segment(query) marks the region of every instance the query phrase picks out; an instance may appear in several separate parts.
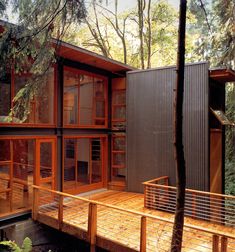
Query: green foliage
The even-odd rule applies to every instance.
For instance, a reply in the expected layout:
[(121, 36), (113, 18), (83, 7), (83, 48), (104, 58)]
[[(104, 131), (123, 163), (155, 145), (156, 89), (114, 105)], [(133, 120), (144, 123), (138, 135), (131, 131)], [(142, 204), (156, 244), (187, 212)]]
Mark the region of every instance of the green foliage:
[(191, 0), (189, 4), (189, 8), (190, 12), (194, 15), (196, 22), (192, 25), (188, 27), (188, 33), (194, 36), (193, 41), (194, 39), (193, 57), (199, 60), (203, 60), (210, 61), (211, 66), (222, 66), (235, 67), (235, 63), (234, 59), (235, 53), (235, 31), (234, 27), (235, 19), (235, 11), (234, 13), (235, 4), (234, 0), (230, 0), (222, 1), (221, 0), (207, 1)]
[[(234, 185), (235, 177), (235, 127), (226, 127), (226, 144), (225, 155), (226, 159), (225, 166), (225, 188), (226, 194), (228, 194), (235, 195), (235, 183)], [(227, 84), (226, 91), (226, 114), (230, 121), (235, 122), (235, 84)]]
[(79, 23), (84, 19), (86, 12), (84, 0), (55, 0), (51, 1), (45, 0), (17, 0), (7, 1), (1, 0), (0, 5), (0, 19), (4, 17), (7, 19), (7, 7), (11, 7), (14, 13), (18, 16), (17, 25), (13, 25), (9, 23), (4, 23), (4, 32), (0, 31), (0, 77), (14, 69), (15, 74), (28, 74), (32, 76), (21, 90), (16, 94), (14, 101), (14, 107), (6, 120), (11, 120), (12, 115), (17, 115), (20, 121), (26, 121), (30, 110), (30, 102), (35, 94), (40, 90), (40, 86), (44, 85), (44, 81), (43, 76), (48, 72), (49, 68), (56, 60), (55, 55), (58, 48), (58, 44), (51, 48), (51, 42), (54, 37), (60, 40), (64, 36), (65, 32), (71, 23)]
[(31, 242), (30, 238), (26, 237), (23, 242), (22, 246), (20, 247), (13, 241), (4, 241), (0, 242), (0, 247), (1, 251), (12, 252), (31, 252), (32, 250), (32, 240)]

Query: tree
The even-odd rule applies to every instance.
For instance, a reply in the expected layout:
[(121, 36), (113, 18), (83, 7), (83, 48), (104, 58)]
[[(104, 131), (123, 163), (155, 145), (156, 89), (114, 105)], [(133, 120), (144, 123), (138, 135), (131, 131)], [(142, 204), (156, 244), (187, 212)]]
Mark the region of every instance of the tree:
[(171, 249), (172, 252), (180, 252), (182, 245), (183, 230), (184, 224), (184, 214), (185, 196), (186, 178), (185, 163), (183, 143), (183, 107), (184, 85), (184, 78), (185, 56), (185, 38), (186, 20), (186, 16), (187, 0), (181, 0), (180, 3), (179, 28), (178, 35), (178, 47), (177, 62), (176, 71), (177, 77), (176, 81), (175, 102), (175, 108), (174, 141), (174, 147), (176, 166), (176, 185), (177, 189), (176, 202), (176, 206), (174, 223), (172, 236)]
[[(118, 1), (114, 1), (113, 6), (107, 6), (104, 4), (99, 4), (96, 2), (95, 13), (92, 5), (88, 12), (87, 19), (88, 24), (82, 26), (77, 33), (73, 40), (70, 39), (69, 42), (79, 45), (107, 56), (103, 49), (103, 44), (105, 44), (105, 48), (108, 48), (109, 56), (125, 63), (129, 64), (142, 69), (142, 62), (145, 68), (149, 68), (152, 66), (163, 66), (175, 63), (176, 53), (177, 29), (176, 23), (177, 19), (177, 12), (175, 8), (163, 0), (159, 1), (153, 1), (149, 0), (145, 2), (145, 8), (142, 14), (143, 24), (143, 37), (142, 50), (140, 45), (139, 28), (138, 6), (124, 11), (119, 11)], [(141, 51), (143, 51), (143, 58), (139, 56)], [(96, 23), (96, 16), (98, 20)]]
[[(57, 0), (53, 1), (41, 0), (15, 0), (11, 2), (11, 7), (14, 13), (18, 14), (18, 21), (16, 26), (6, 22), (2, 23), (2, 30), (0, 34), (0, 73), (2, 76), (13, 69), (16, 74), (29, 73), (31, 77), (22, 89), (20, 89), (14, 99), (14, 106), (9, 116), (11, 118), (12, 114), (16, 114), (23, 110), (21, 117), (22, 121), (26, 120), (30, 109), (30, 102), (35, 94), (40, 91), (40, 85), (43, 85), (43, 79), (45, 74), (51, 65), (55, 60), (55, 53), (58, 47), (58, 43), (53, 48), (51, 45), (52, 38), (56, 38), (59, 41), (65, 33), (70, 23), (75, 22), (79, 23), (85, 18), (86, 12), (84, 2), (84, 0)], [(9, 1), (1, 1), (0, 8), (1, 9), (0, 13), (1, 17), (7, 18), (7, 7), (9, 7)], [(24, 110), (21, 109), (23, 106)]]

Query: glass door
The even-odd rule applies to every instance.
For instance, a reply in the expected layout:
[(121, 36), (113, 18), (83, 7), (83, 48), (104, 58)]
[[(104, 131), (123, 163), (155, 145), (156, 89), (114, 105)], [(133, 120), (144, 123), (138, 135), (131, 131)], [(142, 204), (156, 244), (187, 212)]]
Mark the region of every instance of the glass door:
[(35, 180), (37, 185), (41, 186), (46, 187), (49, 189), (54, 189), (55, 187), (55, 177), (54, 173), (55, 167), (55, 140), (53, 139), (41, 139), (37, 140), (37, 148), (36, 146), (37, 153), (36, 151), (37, 157), (36, 177)]
[(72, 137), (74, 138), (66, 137), (64, 140), (64, 160), (63, 183), (63, 191), (70, 193), (79, 193), (101, 188), (105, 187), (106, 183), (106, 159), (107, 138), (103, 136), (88, 136), (84, 137)]

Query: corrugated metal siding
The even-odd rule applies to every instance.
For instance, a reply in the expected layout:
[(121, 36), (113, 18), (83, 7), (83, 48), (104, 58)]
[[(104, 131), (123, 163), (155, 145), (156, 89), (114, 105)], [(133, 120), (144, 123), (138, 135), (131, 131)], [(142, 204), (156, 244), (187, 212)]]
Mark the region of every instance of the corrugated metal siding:
[[(175, 186), (175, 167), (173, 147), (173, 122), (174, 118), (173, 114), (174, 90), (176, 74), (175, 73), (175, 67), (170, 67), (166, 68), (156, 69), (151, 70), (130, 72), (127, 77), (127, 175), (127, 186), (129, 191), (134, 191), (141, 192), (143, 188), (141, 184), (144, 181), (165, 175), (169, 175), (171, 184)], [(208, 142), (208, 66), (206, 63), (186, 65), (185, 79), (184, 110), (184, 140), (187, 174), (187, 187), (196, 189), (205, 190), (209, 189)]]

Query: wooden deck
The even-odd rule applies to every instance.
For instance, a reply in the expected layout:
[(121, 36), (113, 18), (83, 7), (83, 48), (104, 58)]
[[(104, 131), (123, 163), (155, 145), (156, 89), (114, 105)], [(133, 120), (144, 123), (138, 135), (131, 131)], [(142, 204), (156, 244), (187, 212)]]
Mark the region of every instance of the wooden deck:
[[(93, 244), (111, 251), (169, 251), (172, 230), (173, 214), (144, 208), (144, 195), (136, 193), (113, 191), (109, 190), (86, 196), (82, 198), (61, 193), (55, 193), (39, 188), (35, 188), (34, 213), (34, 219), (40, 222), (85, 240)], [(216, 252), (235, 251), (235, 228), (222, 226), (190, 218), (186, 218), (185, 222), (183, 247), (183, 251), (214, 251)]]

